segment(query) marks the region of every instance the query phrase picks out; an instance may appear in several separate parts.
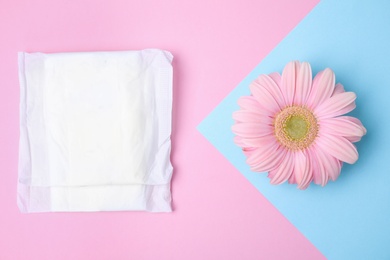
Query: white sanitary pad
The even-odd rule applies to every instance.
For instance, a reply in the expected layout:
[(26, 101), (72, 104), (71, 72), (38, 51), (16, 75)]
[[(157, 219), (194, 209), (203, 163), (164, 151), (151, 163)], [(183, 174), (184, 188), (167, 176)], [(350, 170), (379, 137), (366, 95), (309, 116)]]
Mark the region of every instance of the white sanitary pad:
[(18, 198), (18, 206), (22, 212), (68, 211), (110, 211), (131, 210), (161, 212), (171, 212), (171, 201), (170, 184), (172, 169), (170, 161), (172, 93), (172, 55), (166, 51), (153, 49), (138, 51), (98, 52), (45, 54), (41, 53), (19, 53), (20, 103), (20, 136)]

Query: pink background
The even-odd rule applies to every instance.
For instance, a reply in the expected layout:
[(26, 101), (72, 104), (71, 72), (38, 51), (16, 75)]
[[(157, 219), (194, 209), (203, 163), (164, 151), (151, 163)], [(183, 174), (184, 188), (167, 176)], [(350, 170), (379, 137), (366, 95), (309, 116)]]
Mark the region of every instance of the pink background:
[[(190, 1), (171, 0), (167, 1), (83, 0), (78, 1), (24, 0), (0, 0), (0, 175), (0, 259), (287, 259), (324, 259), (323, 255), (290, 223), (219, 153), (197, 132), (196, 127), (201, 121), (254, 67), (317, 4), (318, 0), (236, 1)], [(139, 212), (68, 213), (20, 214), (16, 205), (16, 192), (19, 126), (18, 122), (19, 90), (17, 74), (17, 51), (46, 52), (141, 49), (153, 47), (169, 50), (174, 54), (174, 98), (173, 147), (172, 160), (175, 168), (172, 186), (174, 212), (170, 214), (155, 214)]]

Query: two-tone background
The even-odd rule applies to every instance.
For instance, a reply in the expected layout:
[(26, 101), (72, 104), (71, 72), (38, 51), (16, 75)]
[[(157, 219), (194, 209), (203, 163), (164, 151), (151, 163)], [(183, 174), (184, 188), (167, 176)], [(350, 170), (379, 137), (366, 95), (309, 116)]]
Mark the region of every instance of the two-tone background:
[[(390, 239), (390, 171), (387, 166), (389, 155), (389, 79), (390, 7), (388, 1), (345, 1), (325, 0), (321, 2), (309, 0), (293, 1), (182, 1), (88, 0), (72, 1), (58, 0), (54, 1), (0, 0), (0, 259), (326, 259), (390, 259), (390, 251), (387, 246)], [(156, 214), (133, 212), (20, 214), (16, 205), (16, 195), (19, 125), (19, 88), (17, 76), (17, 51), (57, 52), (142, 49), (161, 48), (171, 51), (174, 56), (174, 82), (173, 143), (172, 158), (174, 169), (172, 184), (174, 213), (168, 214)], [(230, 112), (236, 108), (236, 97), (248, 93), (244, 86), (259, 73), (281, 71), (285, 63), (292, 59), (311, 61), (315, 72), (329, 66), (335, 71), (337, 80), (358, 95), (356, 116), (360, 117), (369, 133), (358, 146), (361, 157), (357, 165), (345, 167), (339, 180), (323, 189), (312, 187), (302, 192), (289, 185), (274, 187), (269, 185), (265, 175), (250, 173), (243, 162), (243, 157), (231, 143)]]

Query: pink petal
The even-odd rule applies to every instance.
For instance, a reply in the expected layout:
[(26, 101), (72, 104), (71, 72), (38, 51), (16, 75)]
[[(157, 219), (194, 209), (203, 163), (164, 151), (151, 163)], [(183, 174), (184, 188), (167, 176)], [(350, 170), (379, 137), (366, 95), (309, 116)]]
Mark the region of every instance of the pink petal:
[(305, 177), (300, 185), (298, 185), (298, 188), (302, 189), (306, 189), (309, 186), (313, 179), (313, 173), (314, 171), (312, 163), (311, 165), (311, 160), (310, 155), (308, 152), (308, 150), (306, 150), (303, 152), (306, 157), (307, 163), (307, 171)]
[(355, 93), (351, 92), (345, 92), (333, 96), (326, 100), (320, 105), (314, 109), (314, 113), (318, 116), (316, 117), (322, 119), (324, 118), (335, 117), (349, 112), (353, 110), (356, 106), (354, 102), (356, 98), (356, 97)]
[(294, 168), (294, 154), (290, 152), (287, 152), (285, 157), (278, 167), (270, 172), (269, 176), (271, 179), (271, 184), (280, 184), (288, 180), (292, 173)]
[(270, 170), (272, 171), (269, 171), (267, 177), (272, 180), (272, 179), (274, 176), (275, 171), (274, 170)]
[(252, 96), (243, 96), (238, 99), (238, 104), (242, 109), (247, 110), (251, 112), (259, 114), (267, 115), (270, 113), (268, 112), (262, 108), (256, 99)]
[(269, 75), (269, 76), (275, 83), (280, 89), (281, 87), (281, 76), (278, 72), (274, 72), (270, 74)]
[(247, 147), (242, 140), (242, 137), (240, 136), (235, 135), (233, 140), (236, 145), (242, 148), (243, 148)]
[(253, 138), (242, 138), (242, 143), (247, 147), (259, 147), (268, 146), (277, 142), (277, 141), (274, 135), (273, 134), (271, 135), (267, 135), (259, 137)]
[(306, 170), (306, 158), (301, 151), (297, 151), (299, 152), (294, 153), (295, 157), (294, 168), (294, 173), (296, 181), (299, 185), (302, 181)]
[(357, 118), (349, 116), (344, 116), (342, 117), (360, 126), (361, 127), (362, 127), (364, 134), (364, 136), (367, 132), (366, 128), (363, 125), (361, 121)]
[(338, 159), (347, 163), (352, 164), (356, 162), (358, 158), (358, 153), (356, 147), (349, 141), (345, 138), (340, 136), (328, 135), (323, 134), (323, 135), (317, 137), (316, 143), (320, 149)]
[(339, 94), (345, 92), (345, 90), (342, 84), (338, 83), (335, 85), (335, 87), (333, 91), (332, 96), (337, 95), (335, 94)]
[(286, 154), (287, 150), (282, 147), (278, 144), (276, 150), (275, 147), (274, 147), (266, 152), (253, 153), (252, 157), (248, 158), (247, 163), (251, 166), (251, 170), (257, 172), (264, 172), (271, 171), (280, 165)]
[(301, 189), (306, 189), (310, 183), (312, 177), (310, 169), (310, 162), (308, 156), (302, 151), (298, 151), (296, 152), (295, 153), (295, 163), (294, 172), (295, 178), (298, 184), (298, 188)]
[(365, 133), (365, 129), (361, 124), (357, 124), (349, 119), (352, 117), (348, 117), (340, 116), (342, 117), (332, 118), (327, 118), (319, 121), (320, 129), (320, 131), (324, 133), (330, 134), (347, 137), (362, 137)]
[(338, 160), (334, 157), (329, 154), (322, 151), (322, 149), (315, 145), (314, 148), (315, 151), (318, 159), (318, 162), (321, 164), (325, 171), (326, 179), (324, 185), (326, 184), (329, 178), (334, 181), (337, 179), (340, 173), (341, 167), (340, 161)]
[(293, 104), (296, 85), (296, 75), (297, 67), (299, 66), (299, 62), (295, 61), (291, 62), (289, 62), (285, 67), (282, 74), (281, 83), (281, 88), (282, 92), (284, 95), (285, 102), (288, 106)]
[(234, 136), (234, 139), (233, 140), (236, 145), (242, 147), (244, 147), (244, 143), (242, 141), (242, 137), (238, 136)]
[(251, 155), (254, 152), (255, 148), (249, 147), (246, 146), (243, 142), (241, 137), (239, 136), (235, 136), (234, 138), (234, 142), (237, 146), (241, 147), (244, 153), (247, 157)]
[(233, 113), (233, 119), (237, 121), (238, 122), (248, 122), (255, 123), (272, 124), (272, 120), (270, 117), (258, 114), (258, 113), (246, 110), (241, 110)]
[(362, 138), (360, 135), (360, 137), (358, 136), (345, 136), (345, 138), (349, 141), (353, 143), (359, 142)]
[(310, 93), (310, 91), (312, 84), (312, 73), (311, 68), (309, 63), (305, 62), (301, 63), (301, 64), (297, 73), (296, 85), (294, 99), (294, 104), (299, 105), (306, 104), (306, 101)]
[[(347, 116), (343, 116), (343, 118), (347, 119), (354, 123), (358, 125), (362, 128), (363, 132), (363, 134), (364, 136), (367, 132), (366, 128), (363, 126), (360, 120), (354, 117)], [(362, 136), (344, 136), (345, 138), (353, 143), (357, 142), (361, 140)]]
[(250, 154), (253, 154), (254, 151), (247, 151), (243, 150), (243, 153), (246, 154), (244, 155), (248, 157), (252, 155)]
[(269, 111), (272, 115), (281, 110), (281, 109), (275, 99), (269, 91), (264, 88), (255, 81), (251, 83), (250, 88), (251, 92), (256, 100), (257, 100), (260, 106), (265, 110)]
[(274, 99), (278, 104), (280, 109), (284, 108), (286, 105), (284, 101), (283, 95), (279, 87), (271, 77), (267, 75), (263, 74), (261, 75), (260, 75), (258, 79), (255, 80), (255, 82), (265, 89), (271, 94)]
[(296, 184), (297, 183), (294, 172), (290, 175), (290, 176), (288, 180), (288, 183), (291, 184)]
[[(344, 118), (349, 120), (350, 121), (361, 127), (362, 131), (364, 136), (367, 132), (366, 128), (365, 128), (360, 120), (355, 117), (347, 116), (343, 116), (339, 118)], [(362, 138), (362, 136), (350, 135), (352, 136), (344, 136), (347, 140), (353, 143), (359, 142)]]
[(327, 178), (326, 170), (321, 160), (319, 160), (316, 150), (315, 150), (312, 145), (311, 147), (309, 147), (308, 151), (310, 158), (310, 163), (312, 167), (311, 167), (313, 174), (313, 179), (314, 183), (318, 185), (325, 186), (328, 181), (328, 176)]
[(239, 136), (246, 138), (252, 138), (259, 137), (272, 134), (273, 132), (273, 127), (270, 125), (265, 124), (261, 123), (238, 123), (232, 126), (232, 132)]
[(274, 155), (276, 151), (279, 147), (279, 145), (275, 140), (271, 142), (265, 142), (260, 145), (261, 146), (256, 147), (253, 154), (249, 157), (248, 157), (246, 161), (248, 165), (252, 167), (257, 165), (258, 164), (262, 161), (266, 160), (266, 159), (271, 153), (271, 151)]
[(313, 109), (324, 102), (326, 100), (331, 97), (332, 94), (335, 86), (335, 76), (332, 70), (328, 68), (323, 71), (319, 73), (315, 76), (310, 94), (307, 101), (307, 106), (312, 109)]

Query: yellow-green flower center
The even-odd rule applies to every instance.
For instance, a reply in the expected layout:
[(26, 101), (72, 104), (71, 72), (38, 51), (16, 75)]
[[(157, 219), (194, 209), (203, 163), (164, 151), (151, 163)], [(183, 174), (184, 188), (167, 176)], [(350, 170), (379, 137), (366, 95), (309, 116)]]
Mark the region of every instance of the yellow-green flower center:
[(305, 137), (308, 131), (308, 128), (309, 124), (306, 120), (305, 118), (300, 115), (290, 115), (286, 120), (285, 122), (284, 129), (285, 134), (289, 136), (292, 140), (299, 140)]
[(274, 125), (274, 131), (276, 138), (282, 145), (288, 149), (293, 150), (301, 150), (306, 148), (313, 142), (317, 135), (318, 131), (318, 126), (317, 121), (315, 117), (311, 111), (305, 107), (297, 106), (291, 106), (285, 108), (281, 111), (275, 116)]

